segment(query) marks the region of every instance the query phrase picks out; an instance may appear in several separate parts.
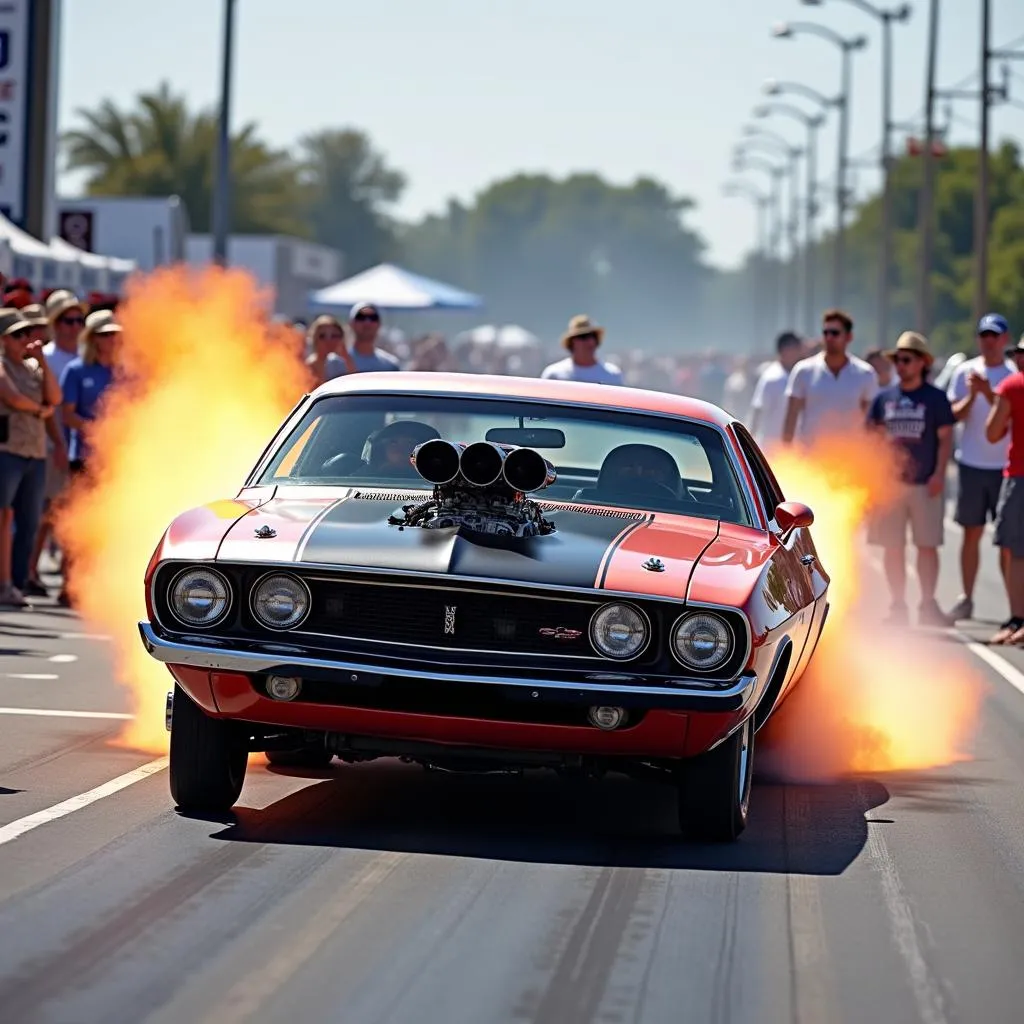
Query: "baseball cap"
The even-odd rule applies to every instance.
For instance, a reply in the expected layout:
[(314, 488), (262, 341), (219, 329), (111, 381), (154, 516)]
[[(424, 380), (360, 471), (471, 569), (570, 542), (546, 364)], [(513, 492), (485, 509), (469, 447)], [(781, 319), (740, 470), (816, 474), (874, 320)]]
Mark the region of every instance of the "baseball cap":
[(364, 312), (370, 312), (377, 315), (380, 319), (380, 312), (377, 306), (370, 302), (355, 303), (351, 308), (349, 316), (349, 320), (354, 320), (359, 313)]
[(1002, 315), (995, 313), (989, 313), (980, 318), (978, 325), (977, 334), (992, 332), (998, 334), (1003, 334), (1008, 332), (1008, 322)]

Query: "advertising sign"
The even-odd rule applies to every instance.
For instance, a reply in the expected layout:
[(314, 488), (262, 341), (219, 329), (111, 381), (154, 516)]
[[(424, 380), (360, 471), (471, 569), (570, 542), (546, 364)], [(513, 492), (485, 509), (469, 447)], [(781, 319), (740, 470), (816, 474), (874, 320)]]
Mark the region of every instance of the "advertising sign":
[(29, 121), (29, 11), (31, 0), (0, 0), (0, 211), (16, 223), (21, 223), (26, 215), (26, 167)]

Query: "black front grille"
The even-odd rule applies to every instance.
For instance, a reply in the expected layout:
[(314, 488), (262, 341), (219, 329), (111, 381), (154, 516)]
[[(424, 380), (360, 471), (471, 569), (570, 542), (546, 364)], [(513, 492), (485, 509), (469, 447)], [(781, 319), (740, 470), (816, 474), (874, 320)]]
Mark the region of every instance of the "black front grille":
[(594, 656), (588, 637), (589, 620), (600, 602), (568, 601), (564, 599), (469, 590), (366, 583), (362, 581), (311, 579), (312, 611), (300, 631), (349, 638), (452, 649), (552, 655)]

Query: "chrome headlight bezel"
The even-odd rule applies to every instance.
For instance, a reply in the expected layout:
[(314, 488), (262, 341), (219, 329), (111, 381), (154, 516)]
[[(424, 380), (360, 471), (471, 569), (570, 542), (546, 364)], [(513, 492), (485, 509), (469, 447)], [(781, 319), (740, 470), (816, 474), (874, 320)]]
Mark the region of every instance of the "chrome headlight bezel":
[[(223, 622), (232, 609), (234, 602), (234, 593), (230, 582), (226, 575), (215, 569), (202, 565), (193, 565), (183, 568), (174, 575), (167, 587), (165, 598), (167, 609), (178, 623), (188, 629), (210, 629)], [(202, 622), (190, 621), (180, 613), (175, 598), (175, 593), (179, 585), (188, 575), (207, 575), (215, 584), (219, 582), (224, 594), (224, 606), (215, 617)]]
[[(690, 672), (711, 675), (718, 673), (735, 658), (738, 647), (737, 631), (727, 617), (710, 608), (697, 606), (688, 608), (673, 623), (669, 632), (669, 648), (676, 661)], [(712, 619), (723, 626), (729, 642), (724, 654), (718, 661), (710, 665), (699, 665), (686, 658), (679, 648), (678, 637), (680, 630), (687, 620), (698, 617)]]
[[(256, 580), (250, 591), (249, 600), (249, 609), (255, 620), (260, 627), (276, 632), (290, 632), (303, 624), (311, 613), (312, 607), (312, 597), (310, 589), (307, 583), (299, 577), (292, 573), (274, 570), (266, 573)], [(261, 589), (270, 579), (281, 578), (297, 585), (298, 589), (303, 593), (305, 600), (305, 607), (301, 615), (292, 622), (285, 625), (271, 623), (267, 621), (259, 614), (257, 603), (257, 595)]]
[[(597, 608), (592, 615), (588, 627), (588, 635), (592, 649), (600, 656), (609, 660), (622, 663), (635, 660), (643, 655), (651, 643), (653, 632), (650, 618), (643, 608), (631, 602), (625, 601), (609, 601)], [(594, 640), (599, 616), (614, 608), (625, 608), (637, 615), (640, 620), (644, 630), (642, 642), (635, 651), (625, 655), (609, 654)]]

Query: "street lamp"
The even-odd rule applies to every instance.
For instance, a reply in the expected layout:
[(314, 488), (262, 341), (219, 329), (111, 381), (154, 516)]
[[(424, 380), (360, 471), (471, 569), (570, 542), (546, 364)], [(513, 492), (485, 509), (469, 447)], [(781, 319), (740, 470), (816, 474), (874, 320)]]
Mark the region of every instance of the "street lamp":
[(837, 185), (836, 189), (837, 215), (834, 272), (834, 300), (836, 305), (841, 305), (843, 300), (845, 264), (845, 217), (848, 199), (846, 185), (846, 167), (849, 143), (850, 110), (852, 95), (852, 55), (854, 51), (862, 49), (868, 44), (866, 36), (844, 37), (833, 30), (815, 23), (798, 22), (778, 24), (773, 30), (775, 38), (791, 38), (804, 33), (820, 37), (839, 47), (842, 53), (841, 88), (838, 102), (840, 113)]
[(814, 284), (815, 256), (813, 249), (815, 220), (817, 212), (817, 157), (818, 133), (825, 120), (825, 114), (810, 114), (795, 105), (779, 101), (774, 101), (755, 108), (754, 115), (759, 118), (766, 118), (775, 115), (789, 116), (804, 124), (807, 134), (807, 151), (804, 258), (805, 323), (809, 329), (813, 321), (815, 308)]
[[(767, 245), (768, 247), (768, 215), (771, 198), (752, 185), (740, 179), (734, 179), (725, 183), (722, 190), (724, 195), (731, 198), (746, 198), (755, 204), (757, 217), (755, 257), (751, 267), (753, 279), (752, 289), (753, 293), (752, 313), (753, 317), (752, 340), (752, 350), (756, 350), (763, 340), (761, 336), (761, 322), (768, 304), (769, 291), (765, 288), (766, 276), (769, 271)], [(774, 320), (775, 307), (773, 304), (772, 315)], [(774, 295), (770, 299), (774, 303)]]
[[(883, 349), (888, 343), (892, 257), (893, 156), (892, 151), (892, 133), (894, 126), (892, 111), (893, 70), (892, 65), (892, 27), (894, 22), (905, 23), (910, 19), (912, 8), (906, 2), (895, 8), (881, 8), (865, 0), (844, 0), (881, 23), (882, 29), (882, 143), (881, 160), (883, 175), (881, 258), (879, 264), (878, 344)], [(807, 6), (821, 6), (825, 0), (801, 0)]]
[(211, 221), (212, 235), (213, 261), (223, 266), (227, 264), (227, 249), (230, 226), (230, 117), (234, 29), (235, 0), (225, 0), (221, 91), (218, 125), (216, 174)]
[(789, 243), (789, 278), (787, 294), (787, 319), (792, 328), (796, 327), (798, 315), (799, 275), (799, 243), (798, 239), (799, 225), (799, 161), (804, 152), (781, 135), (761, 127), (746, 125), (742, 130), (744, 135), (743, 144), (774, 147), (787, 158), (789, 166), (789, 217), (787, 222)]
[[(771, 215), (767, 236), (768, 240), (767, 250), (773, 267), (772, 273), (773, 277), (779, 273), (780, 265), (780, 248), (782, 229), (782, 180), (787, 172), (786, 166), (775, 164), (757, 154), (749, 154), (741, 145), (734, 154), (733, 169), (738, 172), (750, 170), (760, 170), (770, 175), (771, 185), (768, 207)], [(769, 290), (772, 301), (772, 313), (776, 328), (780, 327), (776, 298), (779, 292), (778, 281), (774, 280)]]

